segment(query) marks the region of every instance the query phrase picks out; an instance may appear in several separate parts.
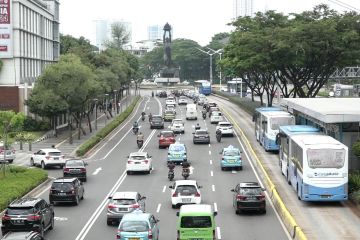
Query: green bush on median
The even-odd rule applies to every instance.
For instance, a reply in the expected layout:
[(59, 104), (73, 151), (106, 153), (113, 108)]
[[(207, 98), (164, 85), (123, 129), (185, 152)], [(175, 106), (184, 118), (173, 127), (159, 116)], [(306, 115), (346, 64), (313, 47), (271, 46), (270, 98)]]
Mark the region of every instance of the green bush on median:
[(9, 203), (15, 199), (20, 198), (44, 181), (48, 178), (47, 172), (41, 169), (37, 168), (27, 168), (18, 166), (10, 165), (10, 167), (6, 167), (5, 176), (2, 168), (0, 175), (0, 211), (6, 208)]
[(103, 128), (95, 135), (86, 141), (77, 149), (76, 154), (78, 157), (83, 156), (91, 149), (109, 134), (116, 128), (124, 121), (127, 119), (127, 118), (132, 112), (140, 98), (139, 96), (134, 99), (134, 100), (127, 109), (118, 116), (112, 121)]
[(351, 199), (357, 203), (360, 203), (360, 171), (358, 170), (357, 170), (349, 173), (349, 179), (348, 186), (350, 199)]

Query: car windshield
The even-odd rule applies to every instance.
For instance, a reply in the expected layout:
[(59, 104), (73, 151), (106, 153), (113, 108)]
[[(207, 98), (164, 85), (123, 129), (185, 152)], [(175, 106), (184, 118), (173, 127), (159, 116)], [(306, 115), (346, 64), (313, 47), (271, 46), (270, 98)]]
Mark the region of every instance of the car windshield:
[(170, 137), (174, 137), (174, 134), (171, 132), (163, 132), (162, 134), (161, 132), (161, 137), (166, 137), (164, 138)]
[(52, 156), (61, 156), (61, 152), (49, 152), (49, 155)]
[(231, 124), (219, 124), (219, 126), (223, 128), (224, 127), (231, 127)]
[(210, 216), (184, 216), (182, 217), (181, 218), (181, 228), (208, 228), (212, 227), (211, 218)]
[(173, 114), (173, 111), (171, 110), (167, 110), (166, 109), (165, 114)]
[(8, 215), (26, 215), (34, 213), (34, 211), (33, 207), (29, 207), (23, 208), (25, 207), (19, 208), (15, 208), (11, 207), (13, 208), (8, 208), (6, 212), (7, 212)]
[(212, 112), (212, 116), (221, 116), (221, 112)]
[(184, 96), (182, 96), (178, 99), (186, 100), (186, 97)]
[(243, 195), (261, 195), (262, 191), (263, 190), (259, 187), (253, 188), (255, 187), (248, 188), (244, 187), (246, 188), (241, 188), (240, 190), (240, 194)]
[(83, 161), (79, 160), (75, 161), (66, 161), (66, 167), (83, 167), (84, 165)]
[(175, 120), (174, 119), (173, 124), (182, 124), (182, 120)]
[(134, 155), (130, 157), (131, 159), (136, 160), (143, 160), (147, 158), (143, 155)]
[(53, 183), (51, 188), (55, 190), (66, 191), (70, 191), (73, 187), (71, 183), (59, 183), (55, 182)]
[(240, 154), (238, 150), (225, 150), (224, 155), (225, 156), (239, 156)]
[(136, 204), (136, 203), (135, 199), (113, 199), (112, 202), (113, 204), (118, 205), (129, 205)]
[(153, 116), (152, 119), (154, 121), (162, 121), (162, 117), (160, 116)]
[(195, 194), (197, 191), (195, 186), (193, 185), (179, 185), (178, 187), (177, 185), (176, 192), (181, 194), (183, 195), (186, 194), (192, 195), (190, 194)]
[(170, 145), (170, 146), (169, 150), (172, 151), (184, 151), (185, 149), (186, 148), (182, 145)]
[(196, 131), (196, 135), (208, 135), (208, 132), (206, 131)]
[(121, 222), (120, 229), (121, 231), (128, 232), (144, 232), (149, 230), (149, 226), (147, 222), (145, 221), (123, 221), (125, 222)]

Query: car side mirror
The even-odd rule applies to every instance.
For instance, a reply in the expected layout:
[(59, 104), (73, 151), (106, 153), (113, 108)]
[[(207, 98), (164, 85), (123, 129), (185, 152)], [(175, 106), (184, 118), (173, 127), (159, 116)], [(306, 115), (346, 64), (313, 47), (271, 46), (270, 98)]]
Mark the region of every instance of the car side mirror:
[(80, 185), (83, 185), (83, 182), (80, 181)]
[(107, 198), (111, 200), (112, 198), (112, 196), (110, 196)]
[(173, 189), (173, 186), (169, 186), (170, 189)]
[(199, 189), (203, 187), (202, 186), (198, 186)]
[(87, 166), (90, 164), (85, 162), (85, 164), (83, 165)]
[(146, 200), (146, 198), (147, 197), (143, 196), (139, 199), (142, 200)]
[(157, 137), (160, 137), (160, 134), (158, 134)]
[(149, 158), (152, 158), (151, 154), (150, 156), (149, 154)]
[(235, 189), (232, 189), (229, 191), (234, 192), (235, 192)]
[(218, 216), (216, 215), (218, 214), (215, 210), (214, 215), (214, 216)]
[(194, 134), (195, 134), (195, 132), (191, 133)]
[(176, 212), (176, 216), (179, 216), (179, 212)]
[(158, 219), (156, 219), (156, 223), (160, 222), (160, 220)]

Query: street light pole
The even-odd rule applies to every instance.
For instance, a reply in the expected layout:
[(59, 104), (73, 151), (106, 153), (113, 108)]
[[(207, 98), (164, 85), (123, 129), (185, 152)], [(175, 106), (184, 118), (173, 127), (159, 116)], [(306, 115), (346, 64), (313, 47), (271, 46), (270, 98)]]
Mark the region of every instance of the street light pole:
[(96, 101), (95, 102), (95, 130), (97, 130), (97, 103), (98, 99), (96, 98), (92, 100)]
[[(209, 51), (205, 51), (199, 48), (196, 48), (200, 51), (210, 56), (210, 71), (209, 75), (210, 79), (210, 84), (212, 84), (213, 80), (213, 75), (212, 64), (213, 66), (212, 61), (212, 56), (215, 54), (220, 54), (220, 53), (223, 49), (214, 50), (208, 47), (206, 47), (210, 50)], [(221, 59), (221, 54), (220, 57)], [(221, 79), (220, 80), (221, 82)]]
[(117, 97), (117, 90), (113, 90), (114, 94), (115, 103), (113, 104), (115, 105), (114, 108), (116, 110), (116, 114), (119, 114), (119, 112), (117, 100), (118, 100)]
[(105, 99), (106, 103), (105, 104), (105, 126), (107, 123), (107, 119), (108, 115), (107, 117), (108, 109), (108, 98), (106, 97), (110, 94), (105, 94)]
[[(221, 84), (222, 86), (222, 70), (220, 65), (220, 77), (219, 75), (220, 79), (220, 87), (219, 91), (221, 91), (221, 86), (222, 88)], [(222, 53), (223, 52), (219, 52), (220, 60), (221, 61), (222, 57), (221, 59)]]

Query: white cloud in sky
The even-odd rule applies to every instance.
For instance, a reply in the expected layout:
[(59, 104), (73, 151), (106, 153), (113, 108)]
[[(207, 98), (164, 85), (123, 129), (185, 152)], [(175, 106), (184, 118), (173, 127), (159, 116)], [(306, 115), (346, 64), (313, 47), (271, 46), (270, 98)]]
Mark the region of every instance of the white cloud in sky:
[[(174, 27), (174, 38), (186, 38), (194, 40), (202, 45), (206, 45), (211, 41), (211, 37), (217, 33), (231, 30), (231, 27), (227, 26), (233, 16), (233, 0), (100, 0), (60, 0), (60, 24), (61, 33), (72, 35), (76, 37), (83, 36), (91, 40), (94, 35), (93, 20), (100, 19), (110, 19), (123, 20), (132, 23), (132, 40), (137, 41), (147, 39), (147, 26), (152, 25), (164, 25), (167, 21)], [(300, 12), (306, 10), (310, 10), (316, 5), (323, 2), (340, 11), (345, 10), (327, 0), (254, 0), (254, 11), (261, 11), (273, 9), (279, 12)], [(360, 0), (340, 0), (359, 9), (360, 9)]]

